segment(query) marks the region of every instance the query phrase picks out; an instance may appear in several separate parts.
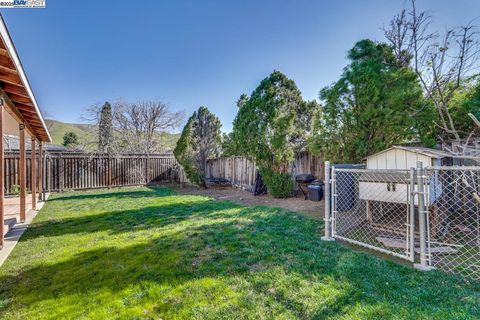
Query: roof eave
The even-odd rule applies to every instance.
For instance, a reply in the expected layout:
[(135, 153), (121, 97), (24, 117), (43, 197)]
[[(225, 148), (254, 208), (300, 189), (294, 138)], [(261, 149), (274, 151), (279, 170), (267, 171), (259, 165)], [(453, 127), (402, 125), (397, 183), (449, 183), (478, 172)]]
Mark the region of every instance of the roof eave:
[(52, 140), (50, 133), (46, 125), (38, 104), (34, 95), (27, 77), (25, 73), (17, 52), (5, 23), (2, 15), (0, 13), (0, 35), (2, 38), (14, 64), (18, 72), (23, 85), (29, 96), (33, 104), (35, 111), (37, 114), (47, 135), (48, 139), (47, 140), (43, 139), (42, 142), (51, 142)]

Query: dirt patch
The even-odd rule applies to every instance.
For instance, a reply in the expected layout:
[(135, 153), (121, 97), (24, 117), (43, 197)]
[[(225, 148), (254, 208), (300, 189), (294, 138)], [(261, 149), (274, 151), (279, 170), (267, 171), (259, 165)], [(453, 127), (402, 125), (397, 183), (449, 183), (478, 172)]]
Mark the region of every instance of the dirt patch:
[(229, 186), (217, 187), (209, 187), (208, 189), (192, 186), (184, 186), (182, 187), (178, 184), (160, 184), (176, 190), (180, 194), (204, 195), (219, 200), (227, 200), (246, 206), (255, 206), (262, 205), (281, 208), (291, 211), (301, 212), (311, 217), (319, 219), (323, 219), (324, 213), (324, 201), (317, 202), (313, 201), (305, 200), (302, 194), (296, 197), (281, 199), (276, 199), (267, 194), (268, 195), (255, 196), (251, 193), (247, 191)]

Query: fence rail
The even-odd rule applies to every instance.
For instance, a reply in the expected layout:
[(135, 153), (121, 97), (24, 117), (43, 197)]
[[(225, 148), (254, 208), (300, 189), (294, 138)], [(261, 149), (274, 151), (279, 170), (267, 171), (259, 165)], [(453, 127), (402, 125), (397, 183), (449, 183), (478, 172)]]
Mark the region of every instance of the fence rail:
[[(185, 174), (173, 156), (167, 155), (122, 155), (112, 156), (78, 153), (45, 153), (42, 158), (43, 168), (43, 189), (47, 192), (57, 192), (67, 190), (76, 190), (139, 185), (159, 181), (171, 181), (186, 182)], [(19, 153), (5, 153), (5, 191), (7, 195), (16, 194), (19, 184)], [(27, 172), (31, 171), (31, 155), (27, 153), (26, 162)], [(27, 190), (31, 191), (31, 175), (27, 173)]]

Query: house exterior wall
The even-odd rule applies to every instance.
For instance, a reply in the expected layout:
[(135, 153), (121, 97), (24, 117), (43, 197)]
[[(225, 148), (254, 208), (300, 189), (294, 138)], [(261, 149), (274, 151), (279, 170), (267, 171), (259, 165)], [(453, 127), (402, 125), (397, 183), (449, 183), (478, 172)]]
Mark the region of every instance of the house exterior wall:
[(18, 137), (19, 135), (19, 124), (8, 112), (4, 112), (4, 125), (3, 130), (4, 128), (3, 134), (8, 135), (12, 135)]

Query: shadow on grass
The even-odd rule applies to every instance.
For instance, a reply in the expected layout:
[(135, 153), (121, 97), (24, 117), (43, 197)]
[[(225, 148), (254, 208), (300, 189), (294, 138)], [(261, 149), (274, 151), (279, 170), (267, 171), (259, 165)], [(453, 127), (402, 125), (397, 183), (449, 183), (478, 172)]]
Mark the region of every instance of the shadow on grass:
[(114, 198), (118, 199), (125, 198), (149, 198), (163, 196), (168, 196), (176, 194), (172, 189), (162, 187), (148, 186), (149, 190), (135, 190), (134, 187), (128, 187), (126, 191), (124, 188), (111, 189), (111, 190), (106, 189), (102, 189), (94, 191), (76, 191), (76, 192), (61, 194), (63, 193), (55, 194), (48, 200), (49, 202), (62, 201), (70, 201), (93, 200), (110, 199)]
[[(40, 236), (60, 236), (65, 234), (110, 230), (114, 233), (133, 232), (154, 227), (163, 228), (164, 232), (145, 243), (121, 247), (106, 247), (80, 253), (65, 261), (28, 268), (15, 275), (7, 275), (1, 278), (0, 299), (5, 302), (3, 313), (13, 311), (13, 308), (33, 306), (49, 300), (72, 298), (69, 303), (78, 303), (69, 317), (85, 316), (83, 306), (94, 302), (96, 293), (105, 293), (115, 298), (131, 287), (138, 303), (148, 302), (155, 305), (152, 312), (170, 315), (189, 310), (201, 318), (203, 314), (193, 306), (201, 299), (213, 309), (220, 295), (219, 305), (232, 294), (228, 289), (241, 296), (230, 306), (225, 307), (218, 315), (234, 317), (240, 309), (247, 312), (253, 319), (260, 310), (267, 310), (271, 319), (280, 316), (313, 319), (333, 318), (350, 315), (378, 318), (410, 316), (415, 313), (424, 317), (439, 317), (457, 314), (478, 315), (479, 285), (459, 286), (456, 279), (439, 273), (425, 274), (360, 253), (356, 253), (335, 243), (320, 242), (318, 230), (322, 227), (319, 223), (296, 214), (263, 207), (245, 208), (226, 201), (205, 201), (186, 204), (181, 203), (62, 220), (27, 231), (25, 241)], [(214, 279), (220, 284), (210, 292), (203, 279)], [(127, 309), (132, 298), (128, 296), (120, 300)], [(171, 230), (182, 225), (178, 231)]]
[(197, 217), (205, 217), (214, 215), (219, 213), (211, 211), (213, 205), (207, 200), (184, 203), (159, 205), (148, 206), (138, 209), (127, 210), (108, 212), (84, 216), (66, 218), (62, 219), (48, 220), (33, 224), (29, 229), (29, 232), (22, 237), (21, 241), (28, 241), (40, 237), (55, 237), (69, 234), (84, 233), (90, 233), (104, 231), (108, 231), (112, 234), (135, 232), (152, 228), (161, 228), (169, 225), (181, 223), (183, 220), (190, 219)]

